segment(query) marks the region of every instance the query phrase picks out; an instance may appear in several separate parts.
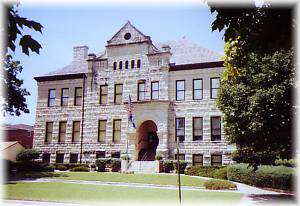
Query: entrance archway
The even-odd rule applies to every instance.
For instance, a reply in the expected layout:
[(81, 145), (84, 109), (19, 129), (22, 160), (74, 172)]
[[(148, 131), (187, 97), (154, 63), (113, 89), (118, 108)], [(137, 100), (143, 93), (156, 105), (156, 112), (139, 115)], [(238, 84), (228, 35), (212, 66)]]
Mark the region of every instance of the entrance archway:
[(136, 147), (137, 155), (137, 160), (140, 161), (154, 161), (155, 159), (156, 153), (156, 149), (159, 143), (159, 139), (157, 135), (157, 127), (155, 123), (151, 120), (147, 120), (140, 125), (137, 131), (137, 143)]

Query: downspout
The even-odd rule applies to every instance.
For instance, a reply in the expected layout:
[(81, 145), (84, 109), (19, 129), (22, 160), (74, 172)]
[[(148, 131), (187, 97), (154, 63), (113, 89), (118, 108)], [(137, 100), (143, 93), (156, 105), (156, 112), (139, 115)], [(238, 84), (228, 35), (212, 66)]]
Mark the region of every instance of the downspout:
[(82, 103), (82, 107), (81, 122), (81, 135), (80, 150), (80, 163), (82, 163), (83, 147), (83, 142), (84, 126), (84, 112), (85, 96), (85, 86), (86, 76), (87, 75), (83, 74), (83, 87), (82, 91), (83, 91)]

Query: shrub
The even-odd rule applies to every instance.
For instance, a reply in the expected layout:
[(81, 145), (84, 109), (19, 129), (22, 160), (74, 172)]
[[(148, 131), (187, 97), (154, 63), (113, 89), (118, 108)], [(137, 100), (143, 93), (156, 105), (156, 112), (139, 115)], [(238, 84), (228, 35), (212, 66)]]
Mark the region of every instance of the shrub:
[(130, 157), (127, 155), (125, 155), (121, 157), (123, 161), (124, 160), (130, 160)]
[(108, 158), (100, 158), (96, 159), (95, 163), (98, 169), (98, 172), (105, 172), (106, 166), (107, 165), (109, 161)]
[[(215, 172), (216, 179), (217, 178), (224, 179), (222, 178), (221, 178), (221, 174), (216, 173), (216, 171), (224, 167), (212, 166), (192, 166), (188, 167), (185, 173), (187, 175), (199, 176), (206, 177), (211, 177), (211, 179), (214, 175)], [(224, 174), (224, 171), (220, 171), (223, 172)]]
[[(182, 160), (180, 160), (179, 163), (179, 172), (182, 174), (184, 174), (185, 169), (187, 165), (187, 162), (186, 162)], [(174, 160), (173, 165), (176, 171), (178, 170), (178, 164), (177, 163), (179, 162), (175, 161)]]
[(275, 165), (280, 166), (292, 167), (296, 167), (296, 161), (293, 159), (288, 159), (290, 160), (284, 159), (278, 159), (276, 160), (275, 161)]
[(91, 164), (90, 167), (94, 169), (96, 169), (96, 165), (95, 164)]
[(119, 160), (112, 160), (111, 165), (111, 171), (114, 172), (119, 172), (121, 168), (121, 161)]
[(167, 161), (164, 161), (163, 166), (165, 174), (166, 173), (170, 173), (173, 169), (174, 171), (173, 161), (169, 160), (165, 160)]
[(16, 156), (16, 160), (19, 161), (31, 161), (35, 159), (38, 159), (39, 157), (39, 152), (37, 150), (31, 149), (26, 149), (22, 151)]
[(235, 189), (237, 188), (235, 184), (228, 181), (222, 180), (209, 180), (204, 182), (204, 185), (206, 189), (217, 190), (231, 189)]
[(65, 171), (69, 169), (65, 166), (63, 165), (59, 165), (55, 168), (61, 171)]
[(217, 168), (214, 172), (213, 170), (212, 177), (215, 178), (219, 179), (223, 179), (227, 180), (227, 167), (222, 167), (218, 169)]
[(50, 165), (47, 163), (36, 162), (30, 161), (26, 162), (20, 161), (16, 161), (18, 162), (14, 162), (13, 165), (14, 169), (18, 171), (19, 172), (25, 172), (29, 171), (40, 172), (49, 172), (54, 171), (54, 166)]
[(155, 158), (157, 159), (155, 160), (162, 160), (163, 159), (161, 155), (159, 154), (157, 154)]
[(227, 173), (228, 180), (230, 180), (247, 184), (253, 185), (254, 174), (254, 170), (253, 167), (248, 166), (248, 164), (235, 164), (237, 165), (232, 165), (228, 166)]
[(75, 167), (71, 169), (70, 170), (70, 171), (79, 172), (89, 172), (89, 168), (84, 166), (78, 166), (80, 167)]

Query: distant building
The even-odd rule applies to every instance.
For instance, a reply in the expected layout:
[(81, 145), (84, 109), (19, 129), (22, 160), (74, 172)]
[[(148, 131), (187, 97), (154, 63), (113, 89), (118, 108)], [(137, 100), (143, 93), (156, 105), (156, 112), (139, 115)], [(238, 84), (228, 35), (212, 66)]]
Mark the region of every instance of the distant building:
[(19, 152), (25, 149), (19, 142), (15, 141), (12, 141), (8, 142), (0, 142), (0, 145), (1, 159), (11, 160), (12, 161), (16, 161), (16, 157)]
[(12, 125), (8, 124), (4, 124), (3, 126), (2, 124), (2, 131), (4, 132), (5, 136), (6, 137), (4, 141), (18, 141), (23, 147), (27, 149), (32, 148), (33, 144), (34, 128), (33, 126), (24, 124), (18, 124)]
[[(137, 29), (128, 21), (107, 43), (105, 50), (99, 54), (88, 54), (88, 46), (74, 46), (73, 60), (71, 64), (46, 75), (35, 77), (38, 87), (34, 144), (34, 148), (40, 150), (44, 162), (78, 162), (81, 158), (83, 162), (94, 162), (97, 157), (114, 157), (118, 158), (122, 155), (129, 154), (131, 160), (142, 161), (151, 161), (155, 159), (155, 155), (159, 154), (166, 159), (174, 159), (179, 158), (193, 165), (216, 165), (229, 164), (231, 160), (231, 154), (234, 149), (227, 141), (222, 130), (222, 114), (215, 104), (216, 95), (220, 85), (220, 75), (224, 69), (220, 54), (204, 48), (184, 38), (180, 40), (161, 43), (153, 43), (150, 37), (145, 35)], [(131, 96), (132, 111), (136, 128), (128, 121), (129, 95)], [(179, 154), (176, 154), (176, 137), (179, 141)]]

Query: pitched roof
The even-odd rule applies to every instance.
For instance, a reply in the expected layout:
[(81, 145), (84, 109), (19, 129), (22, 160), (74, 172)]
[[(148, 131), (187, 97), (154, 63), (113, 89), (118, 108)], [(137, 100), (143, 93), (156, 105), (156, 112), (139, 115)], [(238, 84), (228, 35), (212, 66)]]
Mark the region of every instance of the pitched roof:
[(34, 130), (34, 126), (30, 125), (22, 124), (17, 124), (13, 125), (7, 124), (5, 124), (1, 126), (4, 128), (2, 129), (7, 130), (23, 130), (32, 131)]
[(0, 142), (0, 151), (4, 150), (16, 144), (19, 144), (18, 141), (10, 141), (8, 142)]

